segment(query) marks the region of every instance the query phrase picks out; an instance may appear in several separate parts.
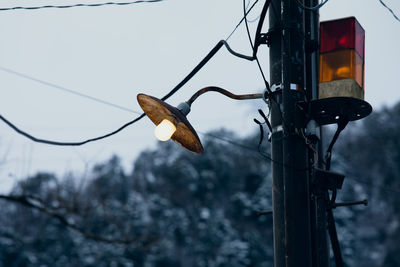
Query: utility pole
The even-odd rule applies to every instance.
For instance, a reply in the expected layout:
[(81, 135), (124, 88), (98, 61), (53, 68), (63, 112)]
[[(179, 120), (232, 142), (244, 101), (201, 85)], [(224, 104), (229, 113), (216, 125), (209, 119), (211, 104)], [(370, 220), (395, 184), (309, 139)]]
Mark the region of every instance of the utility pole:
[(304, 12), (294, 0), (271, 0), (269, 22), (270, 26), (268, 35), (270, 47), (270, 77), (273, 93), (270, 99), (271, 107), (271, 122), (273, 130), (271, 141), (272, 145), (273, 203), (274, 253), (275, 267), (312, 266), (312, 249), (310, 215), (310, 201), (308, 159), (308, 149), (298, 130), (301, 124), (301, 113), (298, 109), (296, 103), (305, 99), (305, 69)]

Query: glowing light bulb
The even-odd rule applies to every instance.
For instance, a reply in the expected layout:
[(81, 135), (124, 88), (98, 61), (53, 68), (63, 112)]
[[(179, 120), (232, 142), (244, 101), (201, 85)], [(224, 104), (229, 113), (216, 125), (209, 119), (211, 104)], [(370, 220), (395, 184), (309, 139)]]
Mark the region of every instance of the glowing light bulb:
[(337, 69), (335, 75), (338, 78), (350, 78), (351, 76), (351, 70), (349, 66), (342, 66), (338, 68)]
[(176, 130), (176, 126), (170, 121), (166, 119), (164, 119), (155, 129), (155, 136), (161, 141), (165, 141), (169, 140)]

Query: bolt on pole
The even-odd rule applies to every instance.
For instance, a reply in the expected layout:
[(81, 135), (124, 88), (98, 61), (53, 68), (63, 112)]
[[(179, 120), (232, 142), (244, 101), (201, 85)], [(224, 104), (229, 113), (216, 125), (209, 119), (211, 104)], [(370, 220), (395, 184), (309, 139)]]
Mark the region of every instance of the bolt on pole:
[(305, 99), (305, 84), (304, 17), (303, 11), (294, 0), (272, 0), (270, 7), (270, 13), (269, 17), (270, 23), (269, 34), (270, 42), (270, 78), (272, 86), (275, 91), (271, 97), (271, 123), (273, 128), (272, 139), (273, 206), (274, 248), (275, 267), (312, 266), (310, 214), (310, 201), (308, 159), (308, 149), (303, 139), (298, 133), (301, 117), (296, 105), (298, 101)]

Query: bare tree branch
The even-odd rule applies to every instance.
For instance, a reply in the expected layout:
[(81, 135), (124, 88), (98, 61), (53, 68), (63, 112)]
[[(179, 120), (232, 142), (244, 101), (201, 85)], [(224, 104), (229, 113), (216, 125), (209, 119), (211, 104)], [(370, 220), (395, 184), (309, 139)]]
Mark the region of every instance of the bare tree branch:
[(39, 211), (49, 216), (58, 220), (62, 224), (69, 228), (74, 230), (80, 233), (87, 238), (100, 242), (106, 243), (117, 244), (122, 244), (126, 245), (135, 243), (144, 242), (148, 244), (145, 246), (139, 246), (135, 249), (143, 250), (147, 249), (150, 245), (158, 241), (160, 239), (157, 237), (142, 237), (122, 239), (116, 238), (110, 238), (95, 234), (88, 231), (76, 224), (69, 221), (65, 216), (58, 213), (56, 209), (64, 209), (61, 207), (48, 207), (44, 204), (44, 200), (36, 196), (30, 195), (6, 195), (0, 194), (0, 199), (1, 199), (19, 204)]

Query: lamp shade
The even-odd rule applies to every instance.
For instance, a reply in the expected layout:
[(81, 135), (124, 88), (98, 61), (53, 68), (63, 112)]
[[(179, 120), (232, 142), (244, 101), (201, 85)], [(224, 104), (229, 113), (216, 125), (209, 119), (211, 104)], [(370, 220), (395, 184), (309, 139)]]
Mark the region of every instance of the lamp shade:
[(171, 122), (176, 126), (176, 130), (171, 137), (172, 140), (188, 150), (194, 153), (201, 154), (204, 150), (199, 138), (196, 132), (187, 119), (185, 115), (175, 107), (174, 107), (159, 99), (145, 94), (138, 94), (137, 99), (139, 104), (145, 113), (153, 123), (157, 126), (165, 119)]

